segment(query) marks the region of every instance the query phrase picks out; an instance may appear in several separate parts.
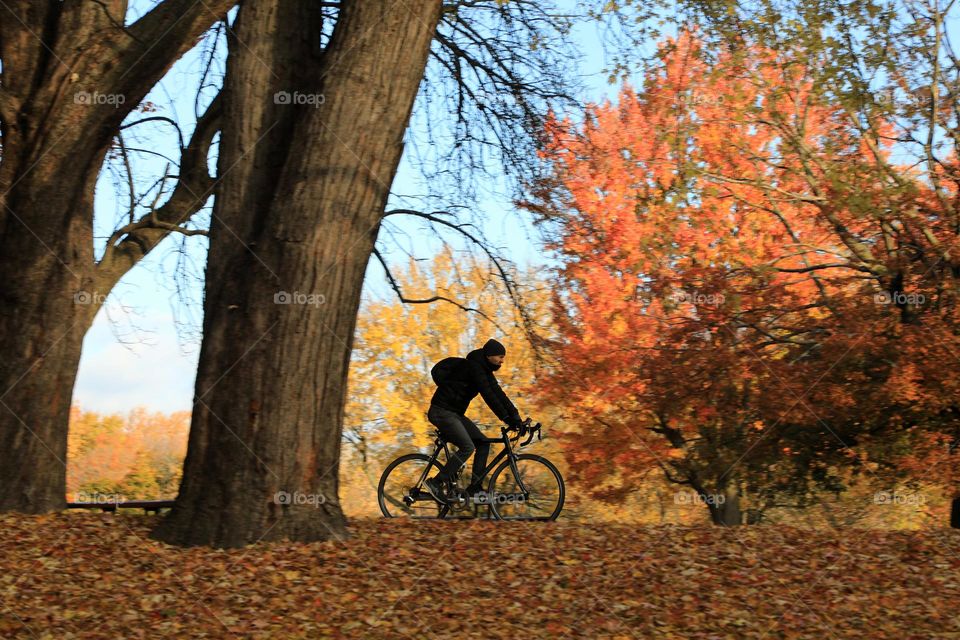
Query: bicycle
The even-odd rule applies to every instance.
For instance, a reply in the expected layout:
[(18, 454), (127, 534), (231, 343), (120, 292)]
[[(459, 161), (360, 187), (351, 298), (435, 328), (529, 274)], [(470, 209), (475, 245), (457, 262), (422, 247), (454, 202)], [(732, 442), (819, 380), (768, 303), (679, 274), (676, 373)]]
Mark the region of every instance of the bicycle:
[[(436, 499), (423, 485), (432, 470), (440, 471), (439, 453), (443, 451), (448, 461), (451, 454), (446, 441), (436, 428), (433, 454), (413, 453), (398, 457), (385, 468), (378, 485), (378, 502), (384, 517), (445, 518), (451, 514), (457, 517), (478, 517), (480, 508), (488, 506), (488, 517), (500, 520), (555, 520), (561, 512), (565, 498), (565, 485), (559, 470), (547, 459), (534, 454), (517, 453), (512, 446), (527, 432), (529, 437), (516, 448), (521, 450), (532, 442), (534, 435), (541, 439), (541, 423), (531, 426), (528, 418), (520, 427), (501, 427), (501, 438), (484, 438), (485, 443), (504, 445), (483, 471), (479, 480), (464, 488), (461, 478), (465, 466), (460, 469), (451, 482), (453, 491), (448, 494), (446, 503)], [(485, 491), (480, 490), (490, 471), (494, 469)], [(516, 436), (510, 437), (510, 431), (517, 431)], [(474, 514), (464, 516), (472, 508)]]

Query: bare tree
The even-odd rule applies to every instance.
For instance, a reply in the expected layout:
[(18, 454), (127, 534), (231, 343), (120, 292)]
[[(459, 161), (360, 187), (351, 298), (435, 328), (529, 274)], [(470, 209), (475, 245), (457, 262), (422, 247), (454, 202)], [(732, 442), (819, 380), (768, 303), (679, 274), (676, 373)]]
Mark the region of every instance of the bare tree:
[[(305, 541), (339, 537), (346, 531), (338, 497), (338, 471), (347, 375), (364, 274), (386, 215), (411, 215), (469, 236), (471, 227), (438, 212), (385, 209), (416, 96), (427, 111), (438, 94), (447, 99), (437, 112), (450, 116), (436, 149), (433, 178), (455, 180), (486, 167), (487, 152), (517, 168), (516, 177), (532, 164), (543, 117), (551, 106), (572, 98), (559, 49), (568, 33), (562, 15), (550, 14), (541, 2), (481, 0), (443, 6), (439, 0), (343, 0), (335, 4), (284, 0), (244, 1), (232, 36), (224, 92), (225, 116), (206, 285), (204, 328), (188, 454), (176, 507), (154, 532), (156, 538), (181, 545), (240, 546), (262, 540), (286, 538)], [(484, 244), (479, 230), (471, 239)]]
[(242, 545), (262, 538), (322, 539), (343, 533), (343, 516), (337, 501), (337, 467), (347, 368), (363, 276), (402, 149), (402, 140), (440, 12), (440, 2), (342, 2), (330, 40), (321, 47), (324, 15), (319, 3), (284, 0), (244, 2), (233, 33), (224, 92), (226, 111), (219, 158), (221, 182), (214, 210), (206, 286), (204, 329), (188, 452), (177, 506), (154, 535), (179, 544)]
[(107, 294), (123, 274), (203, 205), (213, 186), (205, 160), (220, 120), (220, 100), (215, 100), (200, 118), (191, 140), (183, 146), (179, 172), (164, 204), (139, 217), (134, 215), (112, 236), (100, 261), (95, 258), (93, 236), (94, 187), (110, 148), (124, 152), (120, 127), (172, 65), (232, 6), (233, 0), (165, 0), (131, 24), (125, 24), (128, 8), (125, 0), (21, 1), (6, 2), (0, 12), (0, 133), (3, 145), (0, 163), (0, 427), (0, 509), (37, 513), (63, 508), (65, 500), (65, 464), (69, 408), (83, 337)]

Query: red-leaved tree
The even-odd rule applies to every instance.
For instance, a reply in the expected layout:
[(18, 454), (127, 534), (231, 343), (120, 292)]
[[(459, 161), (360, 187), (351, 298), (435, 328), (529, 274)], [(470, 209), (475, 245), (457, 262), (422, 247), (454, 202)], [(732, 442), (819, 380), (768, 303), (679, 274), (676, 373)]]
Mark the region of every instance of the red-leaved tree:
[(898, 456), (917, 439), (952, 433), (958, 423), (956, 356), (960, 351), (956, 298), (960, 265), (957, 155), (952, 151), (927, 174), (895, 163), (897, 123), (882, 112), (856, 112), (817, 86), (817, 57), (797, 51), (750, 48), (716, 53), (709, 65), (697, 37), (687, 33), (662, 45), (660, 67), (648, 73), (642, 88), (623, 87), (618, 102), (590, 106), (582, 122), (553, 119), (545, 135), (553, 176), (537, 185), (528, 206), (557, 226), (553, 248), (561, 258), (554, 312), (564, 339), (556, 345), (557, 371), (542, 386), (547, 400), (566, 403), (583, 428), (565, 439), (572, 470), (601, 497), (616, 500), (628, 493), (651, 468), (659, 468), (670, 481), (689, 486), (708, 507), (715, 523), (740, 523), (743, 496), (756, 517), (769, 507), (807, 505), (818, 489), (841, 490), (852, 474), (863, 473), (880, 483), (905, 470)]

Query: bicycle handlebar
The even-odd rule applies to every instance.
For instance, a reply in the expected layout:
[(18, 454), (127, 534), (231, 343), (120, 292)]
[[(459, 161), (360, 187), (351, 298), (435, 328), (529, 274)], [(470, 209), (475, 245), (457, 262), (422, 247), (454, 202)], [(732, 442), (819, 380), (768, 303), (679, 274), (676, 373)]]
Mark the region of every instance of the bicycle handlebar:
[(541, 433), (541, 425), (539, 422), (531, 427), (527, 427), (528, 431), (528, 436), (526, 440), (519, 445), (521, 448), (527, 446), (533, 439), (534, 435), (536, 433), (538, 441), (542, 440)]
[(517, 427), (507, 427), (504, 431), (517, 431), (516, 436), (509, 439), (513, 442), (517, 442), (524, 435), (528, 435), (526, 440), (519, 444), (520, 448), (527, 446), (532, 440), (535, 434), (538, 440), (542, 440), (541, 429), (541, 423), (537, 423), (531, 426), (532, 418), (529, 417)]

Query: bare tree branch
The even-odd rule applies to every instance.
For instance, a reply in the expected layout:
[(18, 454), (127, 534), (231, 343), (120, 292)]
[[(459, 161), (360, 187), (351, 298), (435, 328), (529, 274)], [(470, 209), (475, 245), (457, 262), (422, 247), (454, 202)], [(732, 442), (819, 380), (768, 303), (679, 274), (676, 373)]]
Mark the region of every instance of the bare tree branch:
[(480, 309), (466, 306), (456, 301), (441, 295), (435, 295), (428, 298), (418, 299), (408, 298), (404, 296), (398, 283), (390, 271), (388, 266), (381, 253), (375, 247), (373, 252), (380, 263), (384, 270), (390, 285), (402, 303), (417, 304), (428, 304), (437, 301), (444, 301), (454, 305), (466, 312), (473, 312), (478, 314), (490, 322), (500, 330), (503, 331), (499, 324)]
[(409, 215), (418, 217), (454, 230), (465, 237), (481, 249), (494, 266), (507, 291), (513, 305), (519, 314), (524, 332), (527, 339), (534, 351), (535, 357), (539, 360), (543, 359), (542, 351), (546, 345), (546, 340), (537, 333), (534, 321), (530, 316), (522, 297), (505, 264), (505, 260), (494, 252), (477, 234), (470, 230), (473, 225), (454, 222), (443, 217), (454, 215), (445, 211), (424, 212), (408, 209), (395, 209), (386, 212), (383, 217), (394, 215)]
[(214, 137), (219, 129), (222, 109), (221, 100), (219, 94), (198, 121), (190, 142), (182, 151), (178, 181), (169, 199), (160, 208), (152, 208), (150, 213), (114, 232), (108, 241), (104, 255), (97, 267), (98, 276), (106, 290), (124, 273), (172, 231), (176, 231), (188, 235), (197, 235), (203, 232), (185, 229), (182, 224), (201, 208), (211, 194), (217, 182), (209, 173), (207, 158)]

